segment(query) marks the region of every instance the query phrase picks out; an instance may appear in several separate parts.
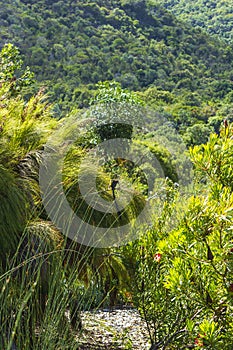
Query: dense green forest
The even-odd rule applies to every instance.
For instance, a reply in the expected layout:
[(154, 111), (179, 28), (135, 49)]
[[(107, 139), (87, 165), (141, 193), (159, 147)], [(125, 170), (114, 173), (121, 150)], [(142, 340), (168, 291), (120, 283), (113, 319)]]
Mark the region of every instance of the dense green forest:
[(180, 19), (191, 24), (195, 27), (201, 28), (213, 35), (219, 36), (225, 40), (232, 41), (233, 37), (233, 27), (232, 23), (233, 15), (233, 11), (232, 2), (229, 0), (208, 0), (210, 1), (202, 0), (195, 1), (189, 0), (188, 1), (182, 0), (163, 0), (157, 2), (163, 6), (174, 14)]
[[(232, 350), (233, 314), (233, 175), (231, 163), (233, 159), (233, 69), (232, 65), (233, 49), (231, 42), (206, 33), (193, 22), (184, 21), (186, 7), (182, 9), (181, 20), (170, 13), (172, 2), (166, 2), (163, 7), (155, 1), (145, 0), (52, 1), (0, 0), (1, 9), (0, 22), (0, 258), (0, 348), (6, 350), (84, 350), (82, 340), (87, 333), (82, 324), (82, 313), (88, 310), (95, 311), (101, 308), (113, 308), (119, 305), (136, 309), (145, 323), (150, 350), (186, 350), (191, 349)], [(132, 350), (132, 344), (125, 333), (120, 347), (108, 347), (102, 344), (101, 349)], [(219, 2), (216, 8), (227, 11), (227, 2)], [(181, 3), (176, 0), (172, 9), (175, 13)], [(230, 39), (230, 28), (226, 27), (225, 37)], [(216, 11), (216, 28), (221, 19)], [(206, 9), (211, 7), (212, 1), (205, 1)], [(101, 350), (97, 344), (92, 350)]]
[[(71, 109), (87, 107), (96, 90), (95, 84), (99, 81), (114, 80), (118, 82), (125, 88), (140, 92), (144, 100), (162, 113), (175, 123), (177, 128), (182, 124), (182, 130), (192, 126), (196, 123), (209, 123), (207, 129), (202, 131), (199, 141), (197, 136), (200, 132), (189, 128), (186, 137), (188, 143), (205, 141), (209, 130), (218, 129), (219, 120), (226, 116), (231, 117), (232, 103), (232, 67), (233, 51), (232, 47), (192, 26), (178, 20), (170, 13), (152, 1), (81, 1), (53, 2), (45, 1), (1, 1), (1, 28), (0, 45), (11, 42), (17, 45), (24, 57), (25, 63), (35, 73), (37, 84), (47, 85), (51, 101), (57, 102), (54, 108), (59, 117)], [(202, 129), (199, 125), (196, 129)]]

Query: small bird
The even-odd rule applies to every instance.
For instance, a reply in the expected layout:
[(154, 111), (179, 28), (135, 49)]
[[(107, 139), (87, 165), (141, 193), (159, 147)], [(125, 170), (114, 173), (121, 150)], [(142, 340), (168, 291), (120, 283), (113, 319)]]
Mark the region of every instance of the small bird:
[(113, 196), (114, 201), (116, 197), (115, 196), (115, 192), (116, 188), (119, 183), (119, 180), (117, 179), (113, 179), (113, 181), (112, 179), (109, 187), (111, 187)]

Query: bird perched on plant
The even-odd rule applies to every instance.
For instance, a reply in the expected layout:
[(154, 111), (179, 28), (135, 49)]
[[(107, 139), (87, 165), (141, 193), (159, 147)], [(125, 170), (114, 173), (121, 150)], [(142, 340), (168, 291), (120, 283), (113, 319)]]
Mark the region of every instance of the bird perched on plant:
[(111, 188), (112, 192), (113, 198), (115, 201), (116, 196), (115, 198), (115, 192), (116, 188), (119, 184), (119, 181), (117, 177), (113, 178), (110, 182), (109, 188)]

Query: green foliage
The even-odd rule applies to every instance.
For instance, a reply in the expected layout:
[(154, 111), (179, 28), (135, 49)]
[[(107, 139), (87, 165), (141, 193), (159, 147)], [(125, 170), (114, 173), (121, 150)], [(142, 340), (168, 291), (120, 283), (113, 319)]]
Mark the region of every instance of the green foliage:
[(151, 349), (158, 349), (166, 347), (170, 349), (184, 349), (192, 347), (211, 349), (231, 349), (232, 345), (232, 291), (232, 210), (233, 206), (232, 185), (232, 171), (230, 165), (232, 154), (232, 132), (231, 125), (223, 128), (220, 136), (212, 134), (209, 141), (206, 145), (196, 146), (191, 150), (192, 157), (196, 170), (197, 187), (196, 195), (182, 201), (178, 193), (169, 199), (168, 205), (163, 205), (163, 212), (159, 214), (154, 222), (153, 228), (142, 235), (140, 239), (124, 248), (124, 255), (129, 266), (135, 266), (130, 269), (134, 283), (130, 289), (133, 302), (139, 309), (146, 321), (152, 344)]
[[(120, 248), (99, 249), (87, 247), (71, 241), (53, 227), (42, 207), (38, 183), (38, 173), (42, 150), (53, 130), (59, 126), (58, 138), (53, 140), (55, 146), (69, 134), (62, 122), (51, 117), (56, 108), (49, 105), (42, 89), (34, 96), (22, 99), (23, 87), (31, 83), (31, 72), (25, 69), (18, 49), (9, 43), (1, 51), (0, 124), (0, 289), (0, 319), (1, 347), (10, 349), (15, 345), (22, 350), (35, 349), (76, 349), (78, 345), (65, 314), (69, 310), (71, 323), (78, 327), (80, 310), (103, 305), (114, 306), (120, 295), (130, 295), (130, 300), (146, 321), (152, 349), (184, 349), (193, 347), (220, 350), (232, 350), (233, 241), (232, 236), (233, 202), (233, 175), (231, 166), (233, 154), (232, 126), (229, 122), (232, 117), (232, 105), (230, 67), (232, 49), (198, 31), (192, 31), (188, 26), (180, 27), (172, 16), (152, 1), (103, 1), (76, 3), (39, 0), (30, 5), (23, 1), (16, 7), (15, 3), (5, 2), (2, 7), (3, 39), (15, 38), (29, 61), (27, 50), (31, 49), (31, 60), (40, 80), (52, 85), (56, 81), (50, 93), (56, 101), (74, 107), (76, 126), (80, 124), (80, 131), (65, 157), (62, 172), (62, 186), (70, 206), (85, 221), (99, 228), (120, 227), (136, 219), (146, 205), (147, 182), (142, 170), (128, 160), (118, 157), (101, 165), (97, 175), (95, 171), (93, 149), (100, 142), (121, 137), (128, 139), (124, 147), (137, 155), (141, 145), (159, 160), (166, 178), (154, 183), (156, 194), (150, 198), (153, 210), (151, 221), (135, 228), (141, 233), (138, 239)], [(176, 183), (185, 161), (185, 149), (174, 128), (181, 131), (188, 146), (196, 144), (190, 151), (195, 170), (195, 186), (190, 195), (183, 196), (184, 186), (180, 191)], [(130, 187), (133, 193), (130, 203), (120, 212), (104, 214), (107, 204), (115, 201), (109, 183), (116, 175), (120, 178), (125, 201)], [(103, 198), (102, 211), (95, 210), (83, 196), (79, 187), (79, 180), (86, 182), (91, 193), (95, 191)], [(148, 112), (150, 133), (143, 128), (145, 121), (145, 104), (152, 108), (152, 113)], [(133, 121), (143, 126), (138, 133), (133, 133)], [(82, 169), (81, 163), (89, 154), (91, 162)], [(89, 106), (90, 100), (93, 104), (89, 110), (76, 113), (77, 109)], [(145, 165), (152, 172), (157, 172), (149, 162)], [(229, 118), (221, 126), (222, 115)], [(137, 94), (129, 89), (142, 89)], [(29, 37), (26, 45), (21, 38)], [(96, 183), (90, 185), (89, 180), (94, 178)], [(10, 24), (9, 32), (3, 29)], [(170, 143), (163, 143), (166, 137)]]
[[(52, 127), (55, 126), (55, 121), (50, 118), (50, 109), (45, 101), (41, 91), (26, 103), (21, 97), (16, 97), (12, 96), (12, 87), (11, 82), (6, 79), (11, 79), (11, 74), (14, 74), (16, 67), (21, 67), (21, 61), (18, 56), (18, 52), (13, 46), (7, 46), (3, 52), (3, 56), (5, 60), (6, 68), (4, 68), (5, 80), (0, 89), (0, 97), (2, 105), (0, 113), (0, 150), (1, 178), (1, 230), (0, 234), (1, 246), (1, 255), (5, 260), (8, 255), (12, 255), (17, 247), (17, 243), (23, 232), (34, 206), (34, 201), (38, 203), (39, 193), (38, 185), (35, 180), (38, 169), (38, 162), (41, 157), (39, 151), (46, 139)], [(7, 57), (7, 51), (10, 56), (8, 61)], [(16, 65), (19, 59), (19, 66)]]
[[(165, 179), (166, 178), (168, 178), (174, 182), (178, 182), (178, 176), (176, 172), (176, 169), (172, 161), (172, 156), (165, 147), (162, 146), (158, 144), (156, 144), (152, 138), (152, 140), (140, 141), (136, 141), (136, 143), (145, 147), (145, 149), (148, 148), (148, 151), (152, 153), (154, 157), (155, 156), (159, 163), (163, 171)], [(135, 152), (137, 148), (135, 146)]]
[(213, 35), (217, 35), (223, 38), (228, 41), (232, 41), (232, 14), (231, 1), (229, 0), (220, 1), (214, 0), (205, 1), (205, 0), (192, 1), (176, 0), (163, 0), (158, 3), (161, 4), (167, 9), (177, 16), (179, 19), (184, 20), (196, 27), (203, 29)]
[(207, 125), (203, 124), (194, 124), (194, 125), (187, 128), (185, 133), (183, 137), (185, 142), (188, 146), (198, 145), (207, 143), (208, 139), (210, 134), (214, 131), (213, 128)]
[(92, 102), (93, 106), (90, 110), (90, 115), (95, 117), (95, 130), (101, 141), (109, 140), (118, 138), (131, 140), (133, 136), (134, 126), (137, 127), (137, 124), (141, 123), (140, 117), (142, 113), (142, 107), (143, 103), (137, 94), (121, 87), (120, 83), (116, 82), (106, 82), (97, 83), (97, 91)]
[(13, 172), (7, 169), (1, 164), (0, 167), (0, 189), (1, 187), (0, 196), (0, 236), (1, 248), (0, 252), (1, 260), (5, 261), (7, 256), (13, 253), (12, 252), (16, 250), (18, 243), (20, 233), (23, 231), (25, 225), (28, 218), (27, 215), (27, 207), (28, 205), (25, 194), (22, 190), (23, 182), (13, 174)]
[(42, 90), (35, 96), (31, 97), (27, 104), (21, 97), (11, 98), (11, 86), (5, 84), (0, 90), (0, 96), (2, 104), (3, 104), (0, 113), (0, 124), (1, 128), (0, 137), (0, 159), (4, 166), (17, 166), (29, 153), (40, 149), (44, 143), (51, 129), (56, 125), (56, 121), (50, 117), (51, 113), (50, 107), (45, 101), (45, 97)]
[(91, 103), (94, 104), (108, 104), (123, 103), (134, 104), (138, 105), (142, 104), (142, 100), (139, 98), (137, 94), (126, 89), (122, 89), (121, 84), (118, 82), (114, 81), (108, 82), (110, 81), (106, 81), (104, 82), (99, 82), (97, 85), (97, 94), (96, 92), (95, 97)]
[[(231, 74), (232, 48), (226, 45), (217, 39), (212, 38), (188, 25), (180, 22), (161, 6), (152, 1), (99, 1), (95, 2), (67, 3), (58, 1), (50, 2), (43, 0), (33, 2), (32, 6), (26, 2), (22, 2), (18, 5), (8, 0), (0, 3), (3, 12), (0, 43), (2, 47), (7, 42), (13, 42), (18, 46), (25, 57), (25, 62), (31, 67), (40, 82), (49, 86), (51, 100), (56, 101), (64, 111), (74, 108), (88, 106), (88, 100), (94, 96), (94, 85), (100, 81), (113, 80), (121, 83), (123, 87), (134, 91), (150, 88), (158, 90), (156, 98), (161, 101), (170, 103), (174, 96), (178, 95), (180, 99), (185, 90), (198, 93), (202, 100), (225, 97), (232, 89)], [(202, 15), (202, 1), (195, 3)], [(227, 7), (222, 4), (215, 7), (220, 10)]]
[(232, 132), (231, 126), (226, 126), (228, 127), (223, 127), (221, 133), (222, 137), (220, 138), (215, 134), (211, 134), (210, 141), (206, 145), (196, 146), (191, 150), (191, 154), (194, 160), (194, 163), (196, 166), (199, 178), (206, 181), (211, 181), (212, 187), (211, 187), (214, 191), (216, 186), (216, 193), (219, 193), (221, 187), (226, 188), (232, 190), (233, 186), (233, 178), (232, 169), (230, 165), (232, 158), (232, 137), (230, 137)]
[(33, 82), (33, 77), (34, 75), (27, 66), (24, 70), (22, 68), (23, 62), (19, 52), (19, 49), (11, 44), (6, 44), (2, 49), (0, 55), (0, 82), (2, 86), (5, 83), (11, 83), (11, 90), (14, 92), (19, 92), (22, 88), (32, 84)]
[[(66, 192), (68, 200), (73, 209), (85, 222), (89, 222), (94, 226), (103, 228), (116, 227), (120, 227), (133, 221), (145, 206), (145, 199), (140, 190), (134, 191), (130, 203), (123, 209), (114, 213), (108, 212), (108, 208), (105, 203), (101, 204), (101, 209), (94, 209), (96, 189), (96, 187), (104, 200), (108, 203), (113, 201), (111, 188), (109, 185), (112, 178), (117, 175), (123, 185), (125, 180), (126, 181), (133, 183), (134, 181), (132, 173), (132, 163), (130, 168), (129, 164), (123, 159), (114, 159), (107, 162), (98, 168), (98, 173), (96, 174), (94, 157), (89, 159), (84, 168), (80, 167), (82, 159), (87, 156), (90, 149), (84, 147), (76, 146), (72, 147), (65, 158), (63, 173), (64, 188)], [(91, 201), (91, 206), (82, 194), (80, 188), (80, 183), (83, 186), (88, 184), (89, 196), (89, 201)], [(89, 180), (95, 178), (96, 178), (96, 182), (91, 184)], [(124, 194), (121, 194), (122, 201)], [(131, 190), (126, 188), (126, 192)], [(104, 243), (104, 236), (102, 240)]]

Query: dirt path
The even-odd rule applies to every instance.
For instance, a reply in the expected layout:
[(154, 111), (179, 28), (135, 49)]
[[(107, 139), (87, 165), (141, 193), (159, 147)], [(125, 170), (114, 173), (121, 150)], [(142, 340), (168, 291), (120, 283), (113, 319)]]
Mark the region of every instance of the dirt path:
[(132, 349), (137, 350), (148, 350), (150, 346), (146, 329), (145, 324), (141, 319), (137, 311), (133, 309), (118, 309), (111, 311), (107, 310), (103, 310), (95, 312), (86, 312), (82, 313), (83, 332), (77, 337), (77, 341), (79, 342), (81, 350), (128, 350)]

